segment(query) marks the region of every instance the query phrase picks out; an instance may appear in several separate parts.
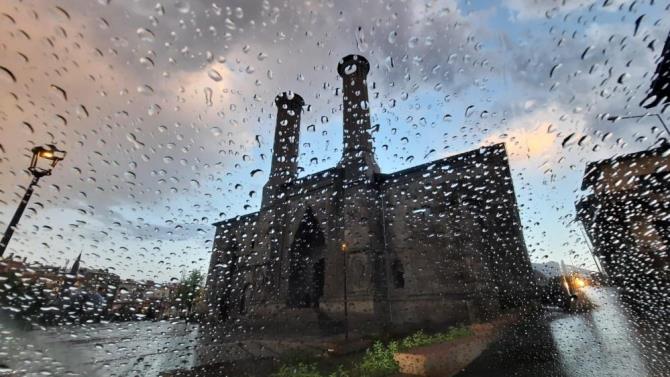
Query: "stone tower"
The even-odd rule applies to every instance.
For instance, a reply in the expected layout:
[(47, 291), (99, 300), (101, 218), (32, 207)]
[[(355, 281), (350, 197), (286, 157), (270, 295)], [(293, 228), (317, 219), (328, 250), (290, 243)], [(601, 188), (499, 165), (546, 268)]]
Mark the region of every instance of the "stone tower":
[(371, 126), (367, 82), (367, 75), (370, 69), (369, 62), (363, 57), (359, 55), (348, 55), (339, 62), (337, 70), (343, 81), (343, 137), (344, 143), (342, 159), (339, 164), (345, 171), (345, 178), (353, 181), (364, 178), (370, 179), (375, 174), (380, 172), (374, 156), (370, 131)]
[(299, 150), (300, 118), (304, 101), (298, 94), (288, 92), (284, 92), (275, 98), (275, 103), (277, 107), (277, 113), (274, 142), (273, 154), (269, 179), (265, 185), (263, 190), (262, 207), (270, 207), (275, 200), (281, 198), (287, 185), (291, 184), (297, 177), (298, 158)]
[(378, 183), (380, 171), (375, 159), (372, 143), (367, 76), (370, 69), (369, 62), (361, 55), (348, 55), (339, 62), (337, 70), (343, 81), (343, 154), (339, 166), (342, 171), (342, 222), (342, 243), (346, 246), (347, 262), (359, 265), (364, 265), (371, 278), (369, 288), (365, 290), (375, 319), (383, 325), (388, 321), (387, 276), (384, 255), (386, 250), (382, 242), (382, 231), (381, 194)]

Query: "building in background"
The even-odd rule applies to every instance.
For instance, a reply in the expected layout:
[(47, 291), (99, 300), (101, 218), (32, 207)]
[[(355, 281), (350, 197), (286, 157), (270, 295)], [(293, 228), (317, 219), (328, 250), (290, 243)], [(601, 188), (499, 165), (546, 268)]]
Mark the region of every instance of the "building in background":
[(666, 293), (670, 279), (670, 267), (668, 255), (670, 243), (670, 144), (664, 143), (653, 149), (620, 156), (587, 164), (581, 188), (591, 192), (576, 204), (577, 216), (582, 222), (593, 245), (593, 251), (601, 263), (603, 269), (611, 282), (637, 295), (643, 292), (657, 291)]
[(338, 72), (343, 80), (343, 157), (336, 167), (298, 179), (299, 133), (303, 100), (298, 94), (284, 93), (275, 99), (278, 109), (271, 172), (264, 190), (260, 211), (217, 223), (207, 284), (207, 302), (214, 317), (221, 321), (232, 318), (280, 324), (338, 321), (343, 319), (346, 292), (349, 321), (357, 328), (407, 324), (468, 322), (495, 316), (501, 309), (523, 305), (534, 294), (533, 274), (524, 239), (505, 147), (501, 144), (485, 147), (390, 174), (381, 173), (375, 160), (370, 119), (367, 75), (371, 66), (363, 56), (349, 55), (338, 64)]

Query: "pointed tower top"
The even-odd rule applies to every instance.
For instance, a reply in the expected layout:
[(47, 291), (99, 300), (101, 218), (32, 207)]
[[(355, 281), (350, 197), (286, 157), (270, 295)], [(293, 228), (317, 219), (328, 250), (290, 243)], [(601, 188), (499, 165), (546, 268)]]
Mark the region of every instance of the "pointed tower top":
[(80, 267), (80, 261), (82, 253), (81, 251), (80, 253), (76, 259), (75, 260), (70, 271), (70, 275), (77, 275)]

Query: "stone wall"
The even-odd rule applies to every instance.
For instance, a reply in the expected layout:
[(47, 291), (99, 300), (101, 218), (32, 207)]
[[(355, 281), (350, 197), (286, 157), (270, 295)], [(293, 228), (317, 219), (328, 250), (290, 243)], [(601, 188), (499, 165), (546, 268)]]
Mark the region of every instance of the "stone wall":
[[(341, 170), (336, 168), (300, 179), (288, 189), (282, 203), (255, 213), (218, 224), (208, 286), (208, 297), (215, 310), (221, 313), (220, 298), (225, 295), (231, 312), (269, 316), (291, 305), (291, 256), (299, 246), (301, 223), (310, 222), (323, 242), (307, 252), (311, 263), (323, 258), (324, 268), (323, 290), (317, 309), (332, 318), (341, 320), (343, 309), (344, 263), (346, 258), (349, 313), (360, 322), (394, 323), (453, 322), (484, 319), (495, 315), (501, 307), (514, 305), (527, 298), (525, 289), (530, 287), (530, 264), (525, 247), (504, 146), (495, 145), (388, 175), (377, 175), (375, 180), (348, 187), (344, 185)], [(225, 271), (232, 268), (235, 273), (226, 275)]]

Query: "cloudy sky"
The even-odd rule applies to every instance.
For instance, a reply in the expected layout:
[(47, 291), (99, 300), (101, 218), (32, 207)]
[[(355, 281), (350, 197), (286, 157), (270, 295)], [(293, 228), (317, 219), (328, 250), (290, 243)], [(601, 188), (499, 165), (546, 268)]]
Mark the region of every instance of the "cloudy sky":
[(274, 124), (273, 96), (287, 89), (301, 94), (308, 105), (303, 116), (300, 163), (303, 175), (334, 166), (340, 157), (342, 141), (340, 79), (335, 70), (339, 59), (352, 52), (366, 56), (371, 61), (370, 88), (376, 155), (383, 172), (390, 172), (496, 142), (506, 142), (527, 242), (533, 261), (560, 260), (592, 268), (593, 264), (573, 210), (586, 162), (648, 148), (664, 135), (656, 120), (605, 122), (602, 115), (644, 114), (638, 103), (644, 97), (670, 25), (667, 2), (603, 0), (591, 1), (510, 0), (504, 1), (268, 1), (133, 1), (129, 0), (31, 1), (5, 0), (0, 7), (0, 226), (4, 229), (31, 178), (26, 171), (31, 146), (53, 142), (68, 152), (67, 159), (40, 185), (7, 251), (44, 264), (64, 265), (82, 251), (83, 266), (109, 268), (124, 277), (165, 281), (193, 268), (206, 269), (215, 221), (258, 210), (261, 189), (268, 175)]

